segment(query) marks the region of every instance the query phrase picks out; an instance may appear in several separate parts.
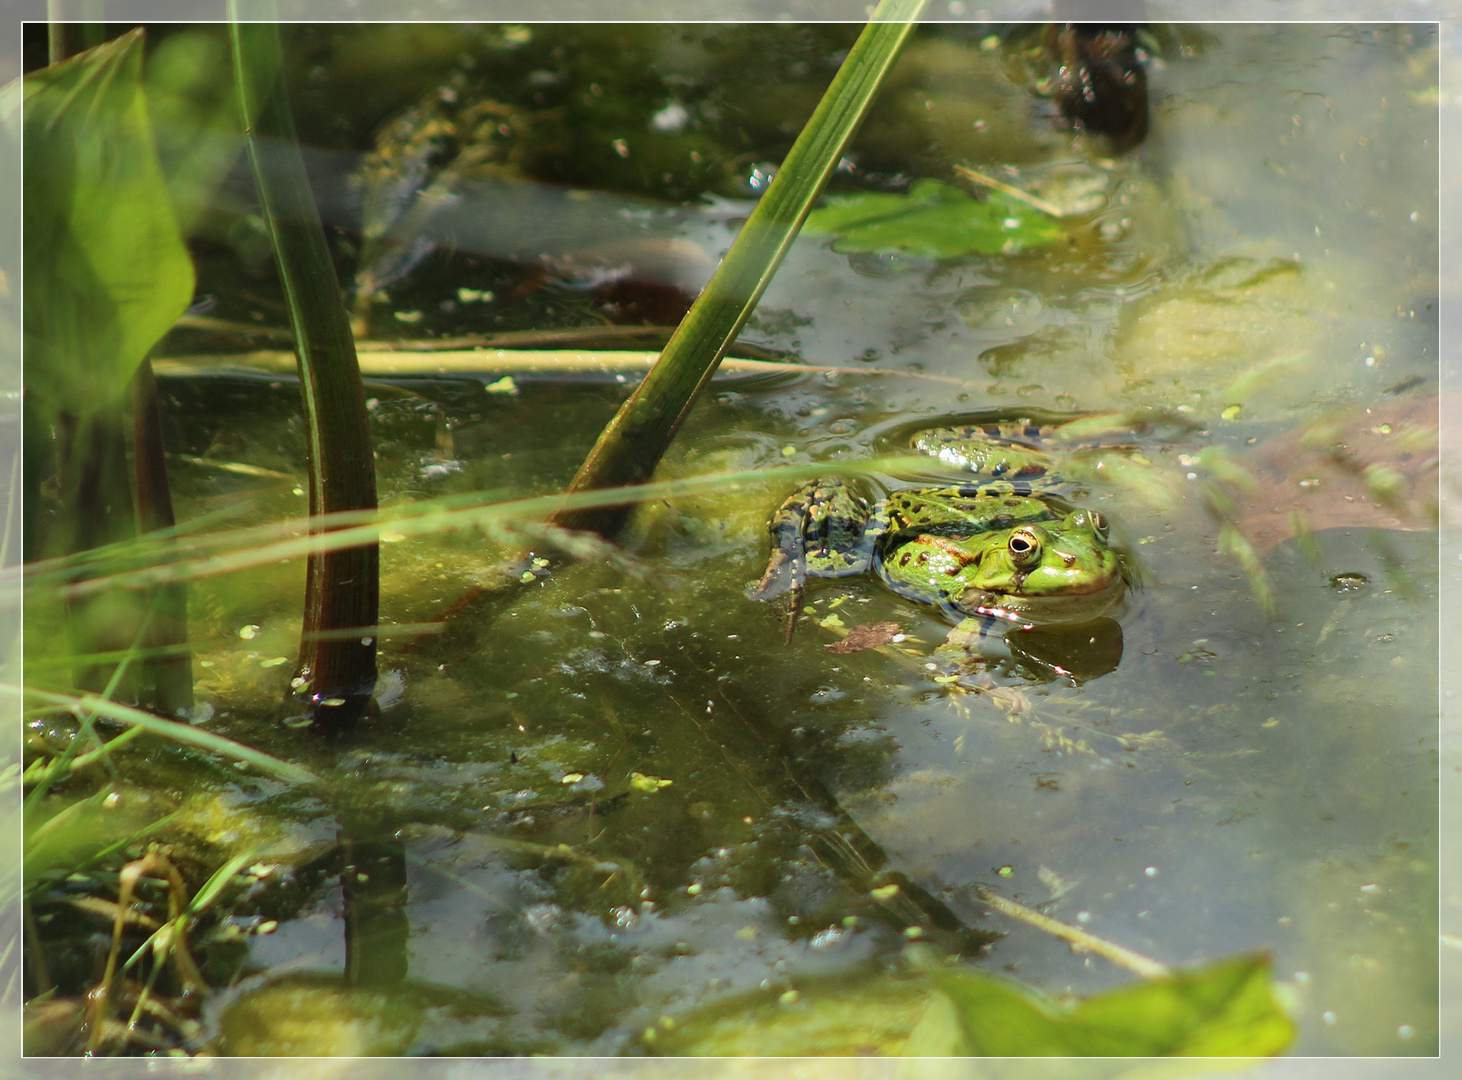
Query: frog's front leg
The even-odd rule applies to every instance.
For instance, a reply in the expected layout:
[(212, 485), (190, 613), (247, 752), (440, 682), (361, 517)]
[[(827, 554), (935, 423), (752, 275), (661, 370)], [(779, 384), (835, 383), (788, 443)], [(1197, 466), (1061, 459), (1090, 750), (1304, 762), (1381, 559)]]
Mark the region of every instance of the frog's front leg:
[(871, 565), (873, 545), (882, 531), (871, 517), (867, 500), (856, 492), (840, 477), (812, 480), (792, 494), (773, 515), (769, 527), (774, 547), (765, 573), (752, 598), (765, 601), (792, 591), (800, 593), (808, 577), (844, 577), (866, 572)]
[(981, 673), (993, 665), (1012, 666), (1040, 682), (1062, 677), (1077, 685), (1115, 671), (1123, 655), (1123, 637), (1120, 622), (1104, 616), (1077, 625), (1039, 626), (982, 614), (966, 618), (949, 633), (945, 641), (930, 656), (941, 674), (962, 676)]
[(993, 662), (1009, 661), (1013, 656), (1005, 635), (1012, 627), (1012, 622), (989, 615), (973, 615), (965, 618), (950, 631), (945, 640), (931, 655), (932, 660), (944, 675), (976, 673), (982, 671)]

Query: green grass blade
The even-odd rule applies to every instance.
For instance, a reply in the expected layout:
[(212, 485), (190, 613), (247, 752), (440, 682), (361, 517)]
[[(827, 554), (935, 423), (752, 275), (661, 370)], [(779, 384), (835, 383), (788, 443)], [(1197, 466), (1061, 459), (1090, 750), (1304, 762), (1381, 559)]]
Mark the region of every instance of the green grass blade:
[[(27, 567), (23, 573), (26, 588), (64, 588), (76, 596), (90, 596), (120, 589), (144, 588), (175, 581), (199, 580), (303, 557), (315, 552), (375, 541), (386, 528), (406, 539), (470, 529), (490, 530), (517, 522), (539, 521), (559, 507), (598, 509), (718, 491), (741, 485), (791, 484), (823, 475), (868, 475), (915, 472), (928, 467), (928, 458), (903, 455), (850, 461), (771, 466), (685, 477), (626, 488), (584, 491), (571, 496), (549, 495), (501, 501), (491, 493), (448, 497), (382, 511), (352, 511), (327, 516), (322, 532), (307, 533), (305, 518), (202, 535), (177, 545), (149, 545), (144, 541), (78, 556), (88, 575), (75, 581), (77, 560), (57, 559)], [(0, 586), (21, 573), (0, 570)]]
[[(152, 734), (245, 763), (263, 773), (292, 784), (321, 784), (321, 778), (308, 770), (222, 736), (181, 723), (165, 720), (153, 714), (112, 701), (95, 694), (73, 695), (27, 687), (22, 692), (30, 699), (43, 701), (64, 708), (89, 711), (122, 723), (142, 728)], [(10, 692), (21, 692), (17, 687), (2, 687)]]
[[(922, 11), (927, 0), (882, 0), (773, 180), (713, 276), (661, 354), (660, 359), (600, 437), (569, 487), (569, 493), (642, 483), (650, 477), (703, 386), (710, 380), (724, 353), (744, 325), (843, 154)], [(623, 506), (559, 510), (553, 519), (558, 526), (612, 534), (628, 512)]]

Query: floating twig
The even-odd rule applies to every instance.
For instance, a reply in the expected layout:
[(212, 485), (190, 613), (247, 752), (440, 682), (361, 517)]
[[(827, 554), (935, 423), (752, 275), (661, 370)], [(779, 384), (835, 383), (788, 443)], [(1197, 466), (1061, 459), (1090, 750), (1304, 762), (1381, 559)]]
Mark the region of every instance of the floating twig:
[(1079, 951), (1096, 954), (1144, 978), (1151, 979), (1167, 977), (1172, 973), (1167, 966), (1157, 961), (1053, 918), (1002, 896), (985, 886), (977, 886), (975, 892), (981, 901), (1000, 913), (1067, 942)]
[(1018, 201), (1052, 217), (1059, 219), (1065, 216), (1063, 210), (1054, 204), (979, 171), (960, 165), (953, 166), (956, 174), (971, 181), (998, 191)]

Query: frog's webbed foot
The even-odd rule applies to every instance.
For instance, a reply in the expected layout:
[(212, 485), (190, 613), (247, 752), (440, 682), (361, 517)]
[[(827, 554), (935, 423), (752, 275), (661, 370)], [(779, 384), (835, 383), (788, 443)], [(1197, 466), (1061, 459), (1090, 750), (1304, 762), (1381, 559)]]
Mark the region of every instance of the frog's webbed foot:
[(808, 577), (843, 577), (865, 572), (871, 566), (871, 545), (865, 537), (869, 516), (867, 500), (854, 492), (842, 478), (834, 477), (811, 481), (789, 496), (773, 516), (769, 528), (773, 541), (773, 551), (762, 580), (751, 598), (765, 601), (804, 586)]
[[(799, 550), (790, 550), (783, 545), (774, 549), (763, 577), (757, 588), (752, 594), (752, 599), (766, 601), (788, 593), (785, 617), (785, 643), (790, 644), (794, 634), (797, 618), (802, 606), (807, 574), (805, 554)], [(775, 536), (775, 521), (772, 529)]]
[(876, 533), (868, 530), (869, 512), (867, 500), (850, 489), (842, 478), (830, 477), (810, 481), (787, 498), (772, 517), (769, 528), (774, 545), (766, 570), (751, 598), (765, 601), (790, 593), (786, 639), (790, 642), (808, 577), (845, 577), (866, 571), (872, 563), (872, 541)]
[(773, 550), (763, 577), (751, 595), (754, 600), (767, 601), (790, 592), (800, 592), (804, 587), (807, 575), (805, 554), (801, 550), (778, 546)]

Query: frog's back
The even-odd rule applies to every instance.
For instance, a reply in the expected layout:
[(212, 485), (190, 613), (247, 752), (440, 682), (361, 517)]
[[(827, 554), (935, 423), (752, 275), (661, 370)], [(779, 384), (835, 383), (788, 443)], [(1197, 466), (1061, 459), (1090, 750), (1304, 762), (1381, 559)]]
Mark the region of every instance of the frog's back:
[(916, 451), (935, 458), (956, 469), (998, 482), (1022, 483), (1041, 486), (1052, 481), (1050, 456), (1036, 446), (1018, 437), (1035, 438), (1038, 434), (1035, 428), (1022, 426), (1018, 434), (999, 425), (966, 425), (931, 428), (919, 431), (910, 442)]
[(893, 493), (886, 499), (880, 547), (886, 547), (912, 535), (973, 536), (981, 533), (1007, 530), (1021, 525), (1054, 520), (1064, 512), (1064, 505), (1058, 507), (1050, 496), (1038, 496), (1026, 485), (970, 485), (946, 488), (916, 488)]

